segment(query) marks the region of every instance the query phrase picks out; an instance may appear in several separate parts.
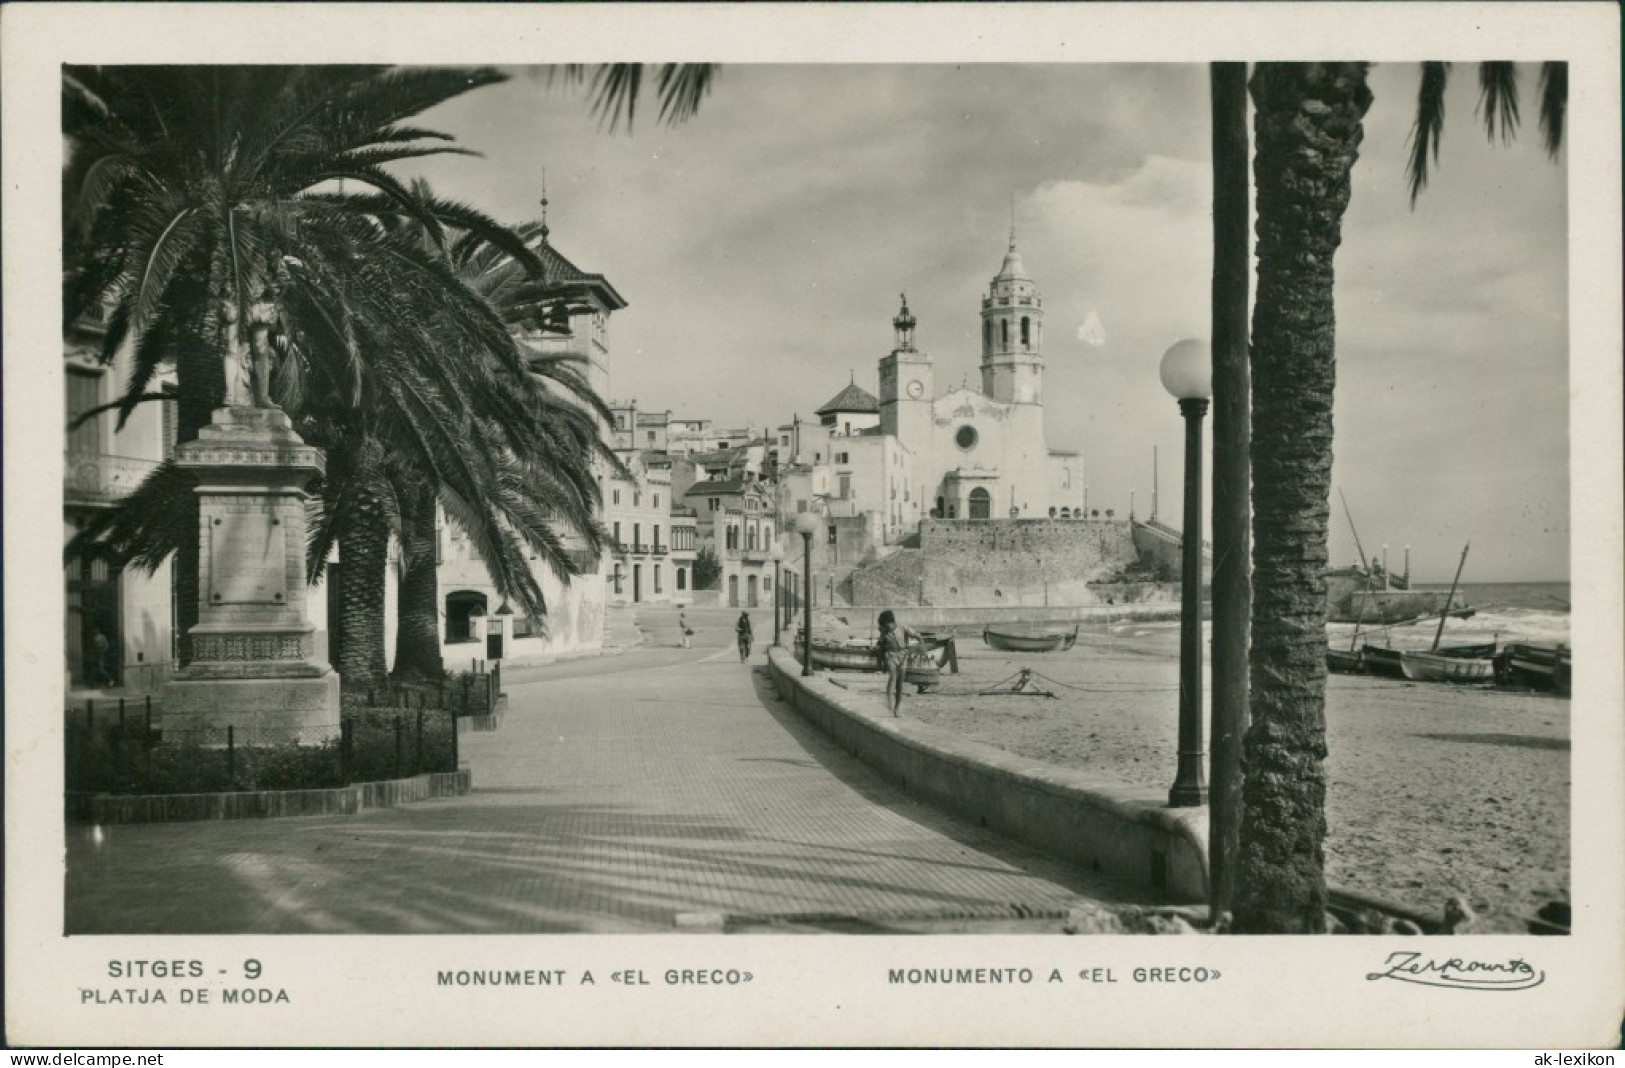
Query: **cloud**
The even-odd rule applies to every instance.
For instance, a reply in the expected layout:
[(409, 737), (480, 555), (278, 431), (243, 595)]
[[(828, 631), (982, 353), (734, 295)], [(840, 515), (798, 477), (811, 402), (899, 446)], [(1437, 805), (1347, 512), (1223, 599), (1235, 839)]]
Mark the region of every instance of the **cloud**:
[(1091, 308), (1086, 319), (1076, 332), (1079, 340), (1092, 347), (1102, 347), (1106, 342), (1106, 337), (1103, 325), (1096, 310)]

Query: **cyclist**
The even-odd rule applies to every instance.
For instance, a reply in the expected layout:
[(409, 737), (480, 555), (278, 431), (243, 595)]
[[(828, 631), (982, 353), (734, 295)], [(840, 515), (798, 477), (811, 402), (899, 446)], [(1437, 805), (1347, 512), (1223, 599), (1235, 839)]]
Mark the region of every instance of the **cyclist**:
[(751, 649), (753, 635), (751, 622), (747, 613), (742, 612), (736, 624), (736, 632), (741, 662), (748, 659)]

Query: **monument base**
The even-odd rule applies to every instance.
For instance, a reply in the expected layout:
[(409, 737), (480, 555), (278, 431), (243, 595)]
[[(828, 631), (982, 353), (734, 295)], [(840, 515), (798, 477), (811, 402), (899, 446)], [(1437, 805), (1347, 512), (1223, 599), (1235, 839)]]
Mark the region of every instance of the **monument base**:
[(327, 663), (324, 636), (306, 617), (306, 485), (325, 468), (321, 452), (303, 443), (285, 413), (277, 409), (229, 407), (214, 411), (211, 424), (177, 450), (176, 465), (196, 477), (199, 503), (199, 622), (187, 631), (188, 662), (164, 688), (162, 726), (166, 740), (225, 745), (228, 726), (236, 744), (321, 744), (340, 734), (340, 679)]
[(176, 677), (164, 688), (162, 726), (165, 742), (225, 745), (229, 726), (236, 745), (321, 744), (339, 738), (340, 678), (330, 668), (322, 676), (297, 678), (196, 678)]

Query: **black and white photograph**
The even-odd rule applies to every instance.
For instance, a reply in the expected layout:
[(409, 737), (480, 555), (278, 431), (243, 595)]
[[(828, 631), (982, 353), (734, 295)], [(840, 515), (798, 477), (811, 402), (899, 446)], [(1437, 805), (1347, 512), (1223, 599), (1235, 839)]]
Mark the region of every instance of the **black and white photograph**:
[(5, 13), (6, 973), (6, 1042), (20, 1046), (1618, 1046), (1623, 877), (1619, 9), (1587, 3), (1447, 10), (1427, 5), (1060, 5), (102, 6)]

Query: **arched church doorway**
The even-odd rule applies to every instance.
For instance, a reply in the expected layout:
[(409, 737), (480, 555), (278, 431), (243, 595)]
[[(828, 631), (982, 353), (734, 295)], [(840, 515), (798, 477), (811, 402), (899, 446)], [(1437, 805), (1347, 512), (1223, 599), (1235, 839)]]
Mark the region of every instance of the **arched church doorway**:
[(968, 500), (970, 519), (989, 519), (991, 515), (991, 496), (985, 488), (977, 487), (970, 492)]

